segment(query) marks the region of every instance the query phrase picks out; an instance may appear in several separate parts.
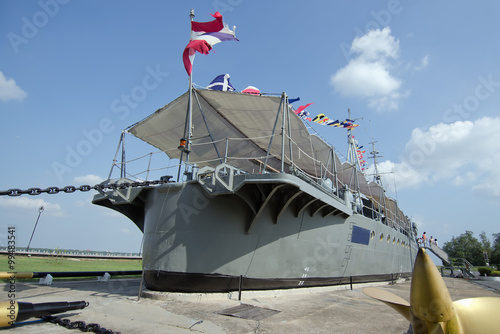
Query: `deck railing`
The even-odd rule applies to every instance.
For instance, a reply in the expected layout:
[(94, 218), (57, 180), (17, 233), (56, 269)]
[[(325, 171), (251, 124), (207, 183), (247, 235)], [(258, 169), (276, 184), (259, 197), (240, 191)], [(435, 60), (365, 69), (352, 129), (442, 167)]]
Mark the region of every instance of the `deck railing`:
[[(151, 152), (129, 160), (125, 160), (125, 151), (121, 153), (122, 160), (118, 161), (118, 148), (108, 177), (112, 179), (113, 173), (119, 172), (121, 177), (139, 181), (157, 180), (168, 175), (173, 176), (178, 175), (177, 181), (196, 179), (200, 166), (215, 166), (225, 164), (232, 166), (242, 172), (254, 174), (287, 172), (297, 176), (333, 197), (344, 199), (352, 198), (356, 212), (378, 221), (408, 235), (411, 235), (411, 223), (408, 218), (403, 216), (397, 207), (395, 212), (388, 206), (378, 201), (379, 196), (371, 194), (360, 194), (351, 181), (342, 180), (339, 176), (338, 154), (331, 148), (330, 156), (325, 163), (313, 158), (297, 146), (293, 146), (290, 152), (294, 152), (295, 162), (285, 155), (285, 171), (281, 171), (277, 163), (276, 156), (272, 155), (261, 155), (263, 151), (254, 150), (255, 155), (242, 156), (232, 145), (237, 146), (243, 140), (260, 140), (264, 137), (259, 138), (237, 139), (228, 138), (216, 142), (192, 143), (192, 149), (213, 149), (214, 145), (220, 145), (218, 152), (224, 152), (224, 155), (210, 160), (190, 159), (189, 164), (179, 163), (177, 159), (168, 159), (168, 156), (180, 155), (180, 151), (176, 147), (166, 151), (159, 151)], [(301, 167), (305, 164), (314, 165), (314, 173), (304, 171)], [(124, 150), (124, 136), (122, 135), (119, 146)], [(346, 193), (350, 191), (351, 195), (346, 197)], [(275, 167), (269, 162), (274, 161)], [(302, 164), (296, 164), (299, 159)]]

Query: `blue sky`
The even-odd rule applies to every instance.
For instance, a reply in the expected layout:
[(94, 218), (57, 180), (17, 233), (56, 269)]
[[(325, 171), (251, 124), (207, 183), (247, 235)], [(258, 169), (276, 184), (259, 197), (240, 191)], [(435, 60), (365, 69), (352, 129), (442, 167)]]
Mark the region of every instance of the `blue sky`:
[[(96, 1), (41, 0), (39, 1), (0, 1), (0, 98), (1, 142), (0, 189), (96, 184), (107, 178), (122, 129), (140, 120), (186, 91), (189, 83), (180, 57), (189, 37), (189, 10), (194, 7), (197, 21), (210, 21), (212, 13), (219, 10), (230, 27), (235, 25), (238, 42), (219, 43), (209, 56), (196, 55), (192, 80), (203, 88), (218, 74), (229, 73), (236, 90), (252, 85), (264, 92), (279, 93), (283, 91), (304, 103), (315, 102), (308, 110), (313, 115), (323, 113), (332, 118), (345, 118), (349, 107), (354, 117), (362, 117), (355, 134), (359, 144), (369, 148), (368, 142), (375, 140), (382, 157), (379, 161), (389, 193), (398, 199), (402, 210), (417, 222), (420, 231), (436, 237), (442, 243), (468, 230), (489, 235), (500, 232), (496, 216), (500, 195), (500, 177), (497, 171), (500, 160), (500, 71), (498, 38), (500, 3), (489, 1), (473, 4), (463, 1), (433, 3), (421, 1), (258, 1), (236, 0), (192, 1)], [(93, 193), (83, 193), (12, 197), (0, 196), (0, 244), (6, 244), (7, 226), (16, 226), (18, 247), (27, 245), (41, 204), (44, 208), (31, 246), (138, 252), (141, 244), (141, 233), (130, 220), (109, 210), (90, 204)], [(316, 124), (315, 129), (341, 152), (346, 152), (345, 131)], [(147, 153), (155, 150), (139, 143), (130, 136), (127, 140), (130, 156), (142, 149)]]

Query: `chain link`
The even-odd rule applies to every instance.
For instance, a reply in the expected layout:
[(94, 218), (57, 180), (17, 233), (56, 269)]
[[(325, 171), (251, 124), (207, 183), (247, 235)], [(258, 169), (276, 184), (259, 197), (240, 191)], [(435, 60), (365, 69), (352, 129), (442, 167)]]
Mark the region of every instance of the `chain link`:
[(56, 187), (49, 187), (45, 189), (37, 188), (33, 187), (26, 190), (19, 189), (15, 188), (4, 191), (0, 191), (0, 196), (4, 195), (14, 197), (20, 196), (24, 194), (33, 195), (39, 195), (44, 193), (51, 194), (56, 194), (60, 192), (69, 193), (73, 193), (77, 191), (86, 192), (92, 190), (92, 189), (97, 191), (104, 190), (109, 189), (107, 190), (125, 189), (131, 187), (146, 187), (148, 186), (162, 184), (170, 182), (169, 178), (162, 180), (147, 181), (139, 182), (126, 182), (118, 184), (98, 184), (93, 186), (87, 185), (83, 185), (79, 187), (71, 186), (66, 186), (62, 188)]
[(91, 323), (87, 325), (84, 321), (76, 321), (72, 322), (68, 319), (62, 319), (58, 317), (48, 315), (50, 316), (42, 316), (42, 320), (50, 322), (69, 329), (78, 329), (84, 332), (92, 332), (100, 334), (120, 334), (120, 332), (116, 332), (105, 328), (96, 323)]

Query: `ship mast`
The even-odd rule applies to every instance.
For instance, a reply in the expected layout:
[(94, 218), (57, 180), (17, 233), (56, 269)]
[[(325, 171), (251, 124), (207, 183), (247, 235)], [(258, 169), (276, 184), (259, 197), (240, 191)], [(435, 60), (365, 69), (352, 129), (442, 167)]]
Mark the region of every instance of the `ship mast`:
[(378, 184), (382, 187), (384, 187), (383, 186), (380, 174), (379, 173), (377, 163), (378, 163), (377, 158), (383, 157), (379, 155), (380, 152), (375, 149), (375, 143), (377, 143), (377, 141), (373, 141), (368, 144), (372, 144), (372, 151), (369, 153), (373, 156), (371, 157), (374, 161), (374, 182)]
[[(188, 106), (186, 116), (183, 138), (180, 139), (180, 144), (178, 148), (181, 152), (177, 180), (178, 182), (180, 179), (180, 174), (182, 166), (183, 157), (184, 153), (186, 154), (185, 163), (185, 173), (188, 173), (189, 155), (191, 149), (192, 127), (192, 101), (193, 99), (192, 70), (189, 76), (189, 85)], [(190, 39), (191, 41), (192, 26), (192, 22), (195, 16), (194, 13), (194, 9), (190, 9)]]
[(377, 158), (383, 157), (379, 155), (380, 152), (375, 149), (375, 143), (377, 143), (377, 141), (373, 141), (369, 143), (372, 144), (372, 151), (369, 153), (373, 156), (369, 157), (374, 160), (373, 165), (374, 163), (374, 174), (373, 178), (374, 182), (380, 186), (380, 190), (379, 199), (380, 197), (382, 203), (379, 203), (382, 205), (383, 209), (383, 215), (382, 219), (383, 223), (387, 225), (387, 219), (386, 221), (387, 212), (387, 208), (384, 191), (382, 180), (378, 170), (378, 163)]
[[(358, 170), (361, 171), (361, 166), (357, 152), (357, 145), (352, 132), (353, 127), (347, 127), (348, 147), (347, 157), (347, 161), (353, 168), (353, 172), (352, 177), (354, 181), (354, 187), (355, 191), (359, 193), (359, 189)], [(357, 118), (352, 121), (351, 115), (350, 108), (348, 108), (348, 119), (345, 121), (352, 122), (361, 118)]]
[[(357, 154), (357, 146), (356, 141), (352, 133), (352, 127), (347, 127), (348, 142), (348, 146), (347, 161), (356, 169), (360, 171), (362, 170), (361, 165), (359, 158)], [(353, 122), (357, 120), (363, 118), (357, 118), (353, 120), (351, 116), (350, 108), (348, 108), (348, 120), (349, 122)]]

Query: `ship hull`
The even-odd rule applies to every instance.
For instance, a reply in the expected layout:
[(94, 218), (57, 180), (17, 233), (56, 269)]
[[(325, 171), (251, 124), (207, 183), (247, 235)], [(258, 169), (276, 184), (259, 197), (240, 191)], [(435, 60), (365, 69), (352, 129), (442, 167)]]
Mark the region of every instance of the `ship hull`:
[(416, 245), (409, 233), (396, 226), (390, 226), (353, 210), (351, 204), (331, 191), (319, 188), (294, 175), (284, 174), (234, 175), (230, 172), (228, 178), (199, 177), (195, 180), (139, 189), (117, 189), (110, 192), (103, 192), (94, 198), (94, 203), (112, 208), (129, 216), (144, 233), (143, 252), (143, 267), (146, 286), (150, 289), (162, 291), (203, 292), (222, 292), (235, 290), (293, 288), (391, 280), (398, 276), (408, 276), (412, 269), (413, 259), (416, 254)]
[(242, 290), (270, 290), (328, 286), (394, 281), (399, 278), (406, 278), (411, 276), (411, 273), (401, 273), (370, 275), (334, 277), (278, 278), (272, 278), (266, 279), (241, 276), (222, 275), (218, 274), (200, 274), (158, 271), (145, 271), (144, 275), (147, 288), (151, 290), (174, 292), (188, 292), (209, 293), (226, 292)]

